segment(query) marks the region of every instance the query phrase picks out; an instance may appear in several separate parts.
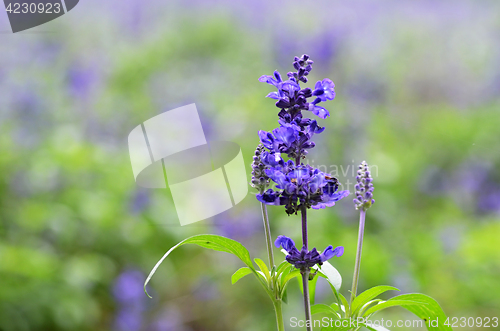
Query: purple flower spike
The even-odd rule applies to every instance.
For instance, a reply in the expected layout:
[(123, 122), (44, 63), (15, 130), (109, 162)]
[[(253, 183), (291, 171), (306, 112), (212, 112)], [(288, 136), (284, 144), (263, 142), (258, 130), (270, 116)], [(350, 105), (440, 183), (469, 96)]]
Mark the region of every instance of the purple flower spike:
[(362, 210), (366, 211), (370, 206), (376, 202), (373, 198), (373, 190), (374, 192), (373, 180), (367, 163), (364, 160), (359, 166), (356, 177), (357, 183), (355, 186), (356, 192), (355, 191), (356, 197), (354, 200), (355, 208), (358, 210)]
[[(278, 90), (268, 94), (267, 97), (277, 100), (276, 105), (280, 110), (278, 114), (280, 126), (270, 132), (262, 131), (258, 133), (261, 144), (269, 151), (261, 154), (259, 161), (263, 164), (262, 173), (262, 180), (270, 179), (277, 184), (274, 189), (262, 190), (257, 196), (258, 200), (269, 205), (284, 205), (288, 214), (296, 214), (301, 207), (319, 209), (334, 206), (335, 202), (349, 195), (348, 191), (338, 191), (339, 184), (338, 180), (308, 165), (304, 165), (301, 161), (316, 144), (311, 140), (315, 134), (319, 134), (324, 131), (324, 127), (320, 127), (317, 121), (303, 116), (302, 111), (309, 111), (320, 118), (325, 119), (330, 116), (329, 111), (318, 104), (335, 98), (335, 85), (330, 79), (326, 78), (316, 83), (314, 89), (301, 87), (300, 84), (307, 82), (307, 77), (312, 69), (313, 61), (306, 53), (300, 57), (294, 57), (293, 66), (296, 71), (287, 73), (288, 79), (284, 81), (279, 72), (275, 71), (273, 76), (265, 75), (260, 77), (259, 81), (275, 86)], [(280, 156), (286, 155), (291, 159), (286, 163)], [(259, 186), (257, 178), (252, 180)], [(370, 196), (369, 192), (366, 197)]]

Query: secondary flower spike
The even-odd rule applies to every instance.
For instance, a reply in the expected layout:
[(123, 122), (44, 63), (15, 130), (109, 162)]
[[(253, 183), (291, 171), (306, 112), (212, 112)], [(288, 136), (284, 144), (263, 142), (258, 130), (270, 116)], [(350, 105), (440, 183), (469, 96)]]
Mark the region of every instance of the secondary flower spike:
[(255, 188), (261, 193), (263, 193), (265, 189), (269, 186), (270, 181), (264, 171), (266, 167), (262, 160), (262, 153), (268, 153), (264, 151), (264, 146), (261, 144), (259, 144), (256, 149), (251, 166), (252, 168), (252, 179), (250, 185)]
[(300, 252), (296, 247), (294, 241), (290, 238), (281, 235), (276, 239), (275, 244), (276, 247), (281, 247), (289, 253), (286, 257), (287, 262), (293, 265), (299, 269), (307, 269), (312, 267), (317, 264), (322, 265), (322, 263), (335, 256), (339, 257), (343, 255), (344, 249), (342, 246), (336, 247), (335, 249), (330, 245), (320, 254), (315, 247), (310, 251), (306, 250), (305, 245)]
[(356, 198), (354, 199), (354, 203), (357, 210), (362, 210), (366, 211), (370, 206), (376, 202), (373, 198), (373, 193), (374, 189), (372, 181), (373, 181), (368, 165), (364, 160), (359, 166), (356, 177), (357, 183), (355, 186), (355, 190)]

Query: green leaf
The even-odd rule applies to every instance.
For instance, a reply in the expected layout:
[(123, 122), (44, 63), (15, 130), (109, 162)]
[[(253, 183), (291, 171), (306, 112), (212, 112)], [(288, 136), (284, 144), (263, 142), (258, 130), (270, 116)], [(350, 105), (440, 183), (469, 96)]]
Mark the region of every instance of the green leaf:
[(146, 286), (160, 265), (168, 256), (172, 251), (181, 246), (187, 244), (195, 244), (202, 247), (224, 252), (230, 253), (236, 256), (248, 267), (255, 273), (256, 272), (247, 249), (237, 241), (221, 236), (203, 234), (205, 235), (196, 235), (183, 240), (166, 252), (163, 256), (157, 263), (152, 270), (145, 281), (144, 288), (145, 293), (151, 298), (147, 291)]
[(278, 274), (276, 275), (279, 275), (285, 271), (287, 266), (291, 266), (290, 265), (286, 260), (284, 261), (278, 265), (276, 273)]
[(341, 312), (339, 311), (343, 311), (342, 310), (339, 305), (338, 303), (333, 303), (329, 306), (331, 307), (335, 310)]
[(344, 312), (346, 316), (350, 316), (350, 308), (349, 304), (347, 300), (342, 294), (338, 292), (339, 293), (337, 293), (342, 303), (343, 307), (340, 308), (344, 311)]
[(359, 310), (358, 314), (356, 315), (361, 316), (363, 316), (364, 312), (372, 305), (374, 304), (378, 304), (379, 302), (383, 302), (386, 300), (379, 299), (376, 299), (369, 301), (362, 306)]
[(239, 269), (232, 275), (231, 280), (232, 284), (234, 284), (239, 280), (245, 276), (252, 273), (252, 271), (250, 268), (246, 267), (243, 267)]
[(282, 291), (281, 295), (281, 299), (286, 305), (288, 302), (288, 293), (287, 295), (288, 291), (286, 286)]
[(313, 315), (317, 314), (324, 313), (328, 315), (333, 315), (338, 318), (340, 318), (339, 314), (331, 307), (327, 305), (323, 304), (316, 304), (311, 306), (311, 314)]
[(390, 307), (397, 306), (398, 306), (421, 305), (426, 303), (424, 303), (416, 301), (404, 300), (400, 300), (394, 299), (398, 297), (396, 297), (386, 301), (378, 304), (372, 307), (365, 312), (363, 316), (367, 316), (373, 314), (373, 313)]
[(328, 281), (337, 291), (339, 291), (342, 283), (342, 278), (339, 272), (327, 261), (326, 260), (320, 268), (317, 264), (313, 268), (319, 271)]
[(300, 270), (295, 270), (293, 271), (287, 275), (282, 279), (282, 287), (283, 287), (292, 279), (301, 275), (300, 272)]
[[(447, 318), (446, 315), (437, 301), (431, 297), (424, 294), (416, 293), (411, 294), (406, 294), (398, 296), (392, 299), (399, 300), (418, 301), (426, 304), (403, 306), (403, 307), (417, 316), (422, 319), (423, 319), (425, 323), (428, 330), (453, 330), (450, 326), (444, 324)], [(432, 325), (429, 325), (429, 321), (430, 321)]]
[(370, 325), (372, 326), (364, 324), (362, 325), (368, 329), (368, 330), (373, 331), (388, 331), (390, 330), (382, 326), (378, 325)]
[(315, 298), (316, 286), (319, 276), (317, 274), (313, 279), (309, 281), (309, 285), (310, 299), (311, 305), (314, 305), (315, 302)]
[(365, 304), (369, 301), (383, 293), (390, 290), (394, 290), (398, 291), (400, 290), (396, 288), (391, 286), (376, 286), (374, 287), (369, 289), (358, 295), (354, 300), (351, 307), (353, 313), (355, 313)]
[[(352, 325), (351, 324), (350, 325), (351, 321), (350, 319), (342, 319), (338, 320), (334, 320), (336, 321), (333, 323), (338, 323), (339, 326), (335, 326), (335, 324), (325, 327), (324, 327), (320, 330), (325, 331), (345, 331), (349, 330), (354, 329)], [(341, 326), (343, 325), (348, 325), (346, 326)]]
[(261, 270), (263, 274), (264, 274), (267, 281), (270, 282), (270, 274), (269, 270), (264, 262), (259, 258), (255, 258), (254, 260)]

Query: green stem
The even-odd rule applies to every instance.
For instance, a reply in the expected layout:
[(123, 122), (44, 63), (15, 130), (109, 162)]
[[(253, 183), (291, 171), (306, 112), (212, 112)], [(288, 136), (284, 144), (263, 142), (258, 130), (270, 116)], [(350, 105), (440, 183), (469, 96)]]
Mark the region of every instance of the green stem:
[[(301, 269), (303, 291), (304, 301), (304, 305), (306, 321), (306, 328), (308, 331), (312, 331), (312, 326), (311, 311), (309, 289), (309, 278), (310, 270), (309, 268), (302, 270)], [(302, 229), (303, 245), (307, 251), (308, 249), (308, 243), (307, 220), (307, 210), (304, 204), (301, 207), (302, 225)]]
[(362, 251), (364, 233), (365, 223), (365, 217), (366, 211), (361, 209), (360, 214), (360, 219), (358, 237), (357, 251), (352, 286), (350, 303), (352, 303), (356, 296), (360, 270), (361, 257)]
[(261, 203), (261, 205), (263, 220), (265, 232), (266, 241), (268, 253), (269, 263), (269, 270), (272, 270), (275, 265), (272, 247), (272, 241), (270, 228), (267, 210), (267, 206), (263, 203)]
[(282, 301), (278, 299), (277, 300), (273, 300), (274, 307), (276, 316), (278, 331), (285, 331), (284, 323), (283, 319), (282, 310)]
[(305, 271), (301, 271), (304, 296), (305, 318), (306, 316), (306, 327), (307, 331), (312, 331), (311, 307), (310, 304), (309, 285), (309, 276), (310, 270), (303, 270)]

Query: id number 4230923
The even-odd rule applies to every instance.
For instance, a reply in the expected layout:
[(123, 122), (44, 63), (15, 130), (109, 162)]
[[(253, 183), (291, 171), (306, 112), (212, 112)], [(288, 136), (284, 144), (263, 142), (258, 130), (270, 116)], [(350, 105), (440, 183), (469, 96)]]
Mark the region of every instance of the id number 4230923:
[(475, 317), (477, 318), (471, 317), (448, 317), (443, 325), (449, 326), (453, 328), (460, 327), (482, 327), (489, 328), (487, 327), (497, 328), (499, 325), (499, 317)]
[(34, 13), (43, 14), (59, 14), (62, 10), (60, 3), (37, 3), (39, 4), (33, 3), (11, 3), (6, 7), (6, 11), (10, 14), (25, 14), (29, 13), (34, 14)]

